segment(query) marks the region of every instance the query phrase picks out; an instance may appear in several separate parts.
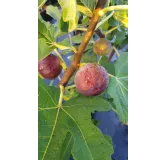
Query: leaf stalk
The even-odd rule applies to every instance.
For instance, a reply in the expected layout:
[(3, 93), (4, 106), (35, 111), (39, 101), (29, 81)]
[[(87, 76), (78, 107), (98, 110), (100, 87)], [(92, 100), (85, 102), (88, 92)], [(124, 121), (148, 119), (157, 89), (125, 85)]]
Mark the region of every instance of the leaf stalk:
[(62, 65), (64, 70), (66, 70), (67, 66), (61, 55), (57, 50), (58, 49), (54, 49), (54, 51), (56, 54), (60, 59), (63, 63)]
[(59, 84), (60, 91), (60, 95), (58, 104), (58, 108), (62, 108), (62, 104), (64, 92), (64, 86), (60, 85)]
[(115, 5), (117, 6), (113, 6), (107, 7), (100, 11), (100, 15), (102, 16), (106, 14), (107, 12), (114, 11), (119, 11), (128, 10), (128, 5)]

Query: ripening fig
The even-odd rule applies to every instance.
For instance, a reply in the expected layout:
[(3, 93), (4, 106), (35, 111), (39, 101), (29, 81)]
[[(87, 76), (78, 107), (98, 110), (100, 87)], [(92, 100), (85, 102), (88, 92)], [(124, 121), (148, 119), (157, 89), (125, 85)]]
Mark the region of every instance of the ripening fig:
[(60, 59), (56, 56), (52, 54), (49, 55), (45, 58), (39, 61), (38, 64), (38, 71), (41, 75), (42, 76), (47, 79), (51, 79), (50, 80), (55, 78), (61, 73), (62, 67), (60, 64)]
[(75, 76), (75, 83), (77, 91), (82, 94), (86, 96), (94, 96), (98, 95), (104, 91), (107, 87), (109, 82), (109, 79), (108, 74), (104, 67), (101, 66), (97, 64), (93, 63), (88, 63), (86, 64), (78, 70)]
[(110, 42), (106, 39), (105, 38), (101, 38), (96, 41), (95, 42), (93, 46), (93, 52), (96, 53), (96, 54), (101, 56), (109, 54), (112, 50), (112, 46)]

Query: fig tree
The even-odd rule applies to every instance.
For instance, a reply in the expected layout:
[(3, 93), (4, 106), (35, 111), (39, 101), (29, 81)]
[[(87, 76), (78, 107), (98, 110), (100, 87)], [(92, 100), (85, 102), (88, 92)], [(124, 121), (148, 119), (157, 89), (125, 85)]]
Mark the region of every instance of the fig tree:
[(60, 64), (60, 59), (56, 56), (52, 54), (50, 54), (45, 58), (43, 59), (38, 62), (38, 71), (41, 75), (42, 76), (47, 79), (51, 79), (50, 80), (55, 78), (61, 73), (62, 67)]
[(108, 54), (112, 51), (112, 46), (110, 42), (106, 39), (105, 38), (101, 38), (99, 39), (94, 43), (93, 48), (93, 52), (98, 55), (102, 56)]
[(109, 82), (109, 79), (108, 74), (104, 67), (101, 66), (97, 64), (93, 63), (88, 63), (86, 64), (78, 70), (75, 76), (75, 83), (77, 91), (82, 94), (86, 96), (94, 96), (98, 95), (104, 91), (107, 87)]

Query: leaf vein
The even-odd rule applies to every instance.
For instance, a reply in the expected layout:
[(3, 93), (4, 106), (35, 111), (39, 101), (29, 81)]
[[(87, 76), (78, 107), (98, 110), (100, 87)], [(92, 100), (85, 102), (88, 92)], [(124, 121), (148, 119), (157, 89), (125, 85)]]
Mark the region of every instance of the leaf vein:
[(69, 141), (68, 142), (67, 146), (64, 152), (63, 150), (64, 155), (63, 153), (62, 160), (64, 156), (67, 149), (68, 148), (72, 138), (72, 136), (71, 136)]
[(56, 107), (57, 104), (56, 104), (51, 96), (45, 88), (40, 84), (40, 85), (50, 98)]
[(53, 134), (55, 129), (55, 125), (56, 126), (59, 113), (60, 108), (58, 108), (58, 109), (55, 120), (51, 134), (50, 138), (47, 145), (43, 155), (42, 160), (44, 160), (45, 156), (49, 146), (52, 139)]
[(127, 63), (129, 62), (127, 61), (125, 61), (119, 69), (117, 75), (118, 78), (118, 75), (122, 67)]
[(74, 119), (67, 111), (62, 108), (63, 111), (73, 120), (79, 129), (82, 135), (84, 140), (85, 140), (85, 143), (90, 154), (92, 158), (92, 160), (93, 160), (93, 157), (91, 153), (87, 143), (84, 135), (81, 129), (77, 123)]

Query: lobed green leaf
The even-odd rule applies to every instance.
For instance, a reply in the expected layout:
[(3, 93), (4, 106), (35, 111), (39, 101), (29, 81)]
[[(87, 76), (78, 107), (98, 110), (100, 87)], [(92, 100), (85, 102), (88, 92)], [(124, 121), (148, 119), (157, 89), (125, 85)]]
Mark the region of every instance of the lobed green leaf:
[(113, 98), (113, 103), (115, 104), (116, 110), (120, 120), (125, 123), (128, 122), (128, 54), (127, 52), (123, 52), (118, 59), (115, 64), (115, 77), (112, 77), (110, 80), (109, 85), (107, 91), (109, 95)]
[(52, 50), (56, 48), (53, 44), (55, 40), (55, 39), (58, 35), (60, 32), (60, 31), (57, 27), (56, 25), (51, 25), (53, 24), (47, 23), (45, 22), (40, 19), (38, 19), (38, 60), (40, 60), (44, 58), (49, 55)]
[[(38, 112), (39, 120), (39, 160), (52, 160), (50, 159), (62, 160), (62, 157), (68, 157), (71, 151), (73, 158), (77, 160), (83, 159), (90, 160), (109, 160), (112, 153), (112, 146), (105, 138), (102, 134), (100, 130), (94, 125), (91, 119), (91, 114), (95, 111), (107, 111), (111, 109), (110, 103), (100, 97), (92, 97), (94, 98), (89, 97), (79, 96), (70, 100), (65, 102), (62, 108), (57, 108), (58, 101), (59, 95), (59, 90), (58, 88), (46, 86), (43, 81), (39, 77), (39, 114)], [(70, 143), (70, 133), (73, 138), (72, 143)]]

